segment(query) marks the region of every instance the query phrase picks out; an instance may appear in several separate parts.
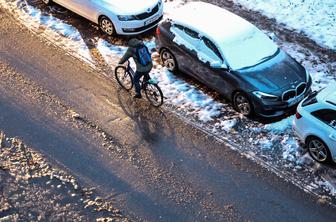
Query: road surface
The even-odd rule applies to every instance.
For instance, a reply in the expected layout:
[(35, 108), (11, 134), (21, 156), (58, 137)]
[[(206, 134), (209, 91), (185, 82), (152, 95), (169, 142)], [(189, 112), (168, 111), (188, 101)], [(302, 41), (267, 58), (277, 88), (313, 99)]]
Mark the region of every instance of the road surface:
[[(26, 143), (43, 153), (53, 162), (63, 167), (77, 176), (81, 182), (96, 187), (101, 196), (113, 196), (116, 204), (127, 217), (136, 221), (295, 221), (336, 221), (335, 208), (323, 204), (318, 204), (318, 200), (234, 151), (221, 142), (188, 124), (173, 114), (164, 110), (152, 108), (145, 100), (135, 102), (127, 92), (120, 90), (115, 81), (105, 77), (87, 65), (32, 33), (18, 23), (0, 7), (0, 62), (1, 68), (0, 97), (0, 127), (8, 134), (22, 138)], [(68, 115), (74, 110), (81, 117), (74, 119)]]

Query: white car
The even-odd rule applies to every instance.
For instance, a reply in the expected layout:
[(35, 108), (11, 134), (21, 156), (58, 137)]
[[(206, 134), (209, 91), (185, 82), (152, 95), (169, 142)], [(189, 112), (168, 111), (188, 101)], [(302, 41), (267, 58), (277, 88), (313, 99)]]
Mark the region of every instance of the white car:
[(109, 35), (117, 34), (122, 35), (133, 35), (142, 33), (156, 26), (163, 16), (163, 4), (162, 0), (41, 0), (47, 4), (54, 2), (74, 12), (99, 25), (100, 29), (105, 33)]
[(296, 116), (293, 127), (294, 131), (302, 142), (306, 144), (310, 155), (315, 160), (321, 163), (325, 163), (333, 161), (336, 162), (336, 83), (333, 83), (326, 88), (318, 92), (315, 92), (310, 95), (298, 105)]

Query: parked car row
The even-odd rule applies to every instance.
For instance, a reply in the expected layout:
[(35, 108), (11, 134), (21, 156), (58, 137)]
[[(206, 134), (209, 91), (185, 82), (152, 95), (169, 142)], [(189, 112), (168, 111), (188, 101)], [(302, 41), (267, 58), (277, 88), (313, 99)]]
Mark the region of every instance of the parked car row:
[(312, 80), (305, 68), (279, 48), (269, 37), (252, 24), (240, 17), (222, 8), (202, 2), (193, 2), (185, 5), (180, 8), (170, 17), (158, 25), (156, 42), (162, 62), (170, 71), (174, 72), (178, 70), (187, 73), (196, 79), (217, 91), (233, 102), (234, 109), (247, 116), (255, 114), (266, 117), (273, 117), (281, 115), (299, 104), (293, 129), (302, 142), (307, 145), (309, 153), (313, 159), (321, 163), (336, 161), (336, 83), (318, 93), (311, 91)]
[(320, 92), (311, 92), (312, 80), (310, 74), (296, 61), (277, 46), (272, 39), (255, 26), (239, 16), (212, 4), (201, 2), (190, 2), (179, 8), (161, 23), (160, 22), (163, 16), (163, 0), (43, 0), (47, 5), (53, 1), (98, 24), (101, 30), (108, 35), (136, 35), (158, 26), (156, 32), (156, 43), (163, 65), (173, 72), (180, 71), (185, 73), (217, 91), (231, 101), (236, 110), (246, 116), (258, 115), (265, 117), (274, 117), (283, 115), (289, 110), (298, 106), (293, 128), (300, 140), (307, 145), (310, 154), (314, 160), (323, 163), (334, 160), (336, 163), (336, 82)]

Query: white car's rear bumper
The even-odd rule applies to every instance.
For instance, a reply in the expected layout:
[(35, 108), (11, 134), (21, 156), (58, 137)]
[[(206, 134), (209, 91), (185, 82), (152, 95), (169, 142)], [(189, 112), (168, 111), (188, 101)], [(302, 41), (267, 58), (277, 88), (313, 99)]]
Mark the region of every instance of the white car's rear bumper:
[(293, 124), (292, 128), (294, 133), (299, 139), (302, 143), (305, 143), (305, 139), (303, 133), (303, 132), (298, 125), (296, 121), (296, 118), (293, 123)]

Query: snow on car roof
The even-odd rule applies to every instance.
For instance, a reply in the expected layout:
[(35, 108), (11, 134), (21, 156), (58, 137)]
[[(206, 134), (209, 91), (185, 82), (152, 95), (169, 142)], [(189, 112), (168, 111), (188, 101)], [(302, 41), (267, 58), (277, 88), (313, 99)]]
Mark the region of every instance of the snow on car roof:
[(317, 95), (317, 99), (322, 102), (326, 102), (335, 106), (336, 102), (336, 82), (333, 82), (324, 89)]
[(210, 36), (212, 38), (217, 42), (229, 42), (233, 40), (242, 33), (248, 32), (256, 27), (244, 19), (226, 10), (214, 5), (202, 2), (190, 2), (179, 8), (178, 8), (170, 18), (174, 21), (182, 24), (186, 26), (194, 29), (202, 34), (202, 32), (206, 33), (206, 36)]

